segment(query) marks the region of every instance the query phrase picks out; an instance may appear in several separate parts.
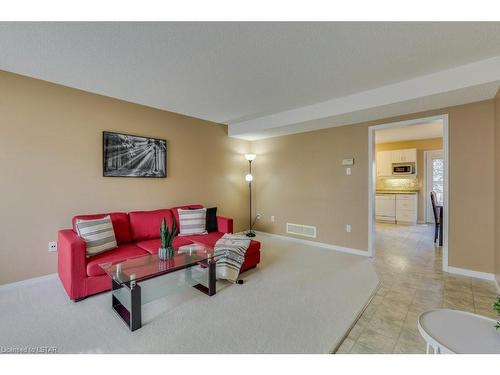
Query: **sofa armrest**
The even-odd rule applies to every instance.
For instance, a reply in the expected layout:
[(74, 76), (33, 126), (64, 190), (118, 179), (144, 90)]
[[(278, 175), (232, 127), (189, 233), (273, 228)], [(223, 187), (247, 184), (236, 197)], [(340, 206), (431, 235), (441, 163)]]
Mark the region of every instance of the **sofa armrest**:
[(218, 231), (222, 233), (233, 233), (233, 220), (234, 219), (225, 217), (219, 216), (217, 216), (217, 219)]
[(86, 242), (78, 236), (73, 230), (68, 229), (58, 231), (58, 239), (57, 243), (58, 247), (58, 273), (65, 289), (71, 299), (75, 299), (82, 298), (85, 294), (86, 262)]

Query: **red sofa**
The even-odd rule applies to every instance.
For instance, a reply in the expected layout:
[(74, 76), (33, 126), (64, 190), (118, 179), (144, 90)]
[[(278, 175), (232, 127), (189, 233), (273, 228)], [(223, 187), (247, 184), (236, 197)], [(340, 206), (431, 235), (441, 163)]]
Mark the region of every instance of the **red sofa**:
[[(72, 229), (66, 229), (58, 231), (58, 271), (59, 277), (70, 299), (77, 300), (111, 289), (111, 281), (99, 264), (105, 262), (112, 262), (116, 263), (131, 258), (152, 254), (156, 254), (161, 243), (159, 236), (159, 229), (164, 216), (169, 227), (172, 228), (172, 220), (176, 221), (177, 228), (179, 228), (178, 208), (202, 208), (202, 205), (189, 205), (167, 209), (162, 209), (151, 211), (137, 211), (128, 213), (118, 212), (75, 216), (72, 221)], [(76, 234), (75, 225), (77, 219), (94, 219), (101, 218), (110, 214), (118, 246), (117, 248), (88, 258), (86, 256), (86, 243)], [(181, 236), (176, 236), (173, 241), (174, 248), (185, 245), (196, 243), (211, 246), (225, 233), (233, 233), (233, 219), (217, 216), (218, 232), (212, 232), (205, 235)], [(242, 272), (254, 267), (260, 262), (260, 243), (252, 240), (241, 269)]]

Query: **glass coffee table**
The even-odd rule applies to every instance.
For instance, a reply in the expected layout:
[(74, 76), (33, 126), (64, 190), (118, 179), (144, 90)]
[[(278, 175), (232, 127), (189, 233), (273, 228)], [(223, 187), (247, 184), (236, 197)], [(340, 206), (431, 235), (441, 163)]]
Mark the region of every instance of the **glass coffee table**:
[[(165, 283), (156, 283), (156, 285), (148, 285), (147, 293), (141, 293), (141, 284), (145, 281), (183, 270), (184, 270), (184, 278), (181, 283), (195, 288), (209, 296), (216, 295), (216, 266), (213, 248), (197, 245), (188, 245), (177, 248), (173, 258), (166, 260), (162, 260), (156, 255), (148, 255), (130, 259), (115, 264), (109, 263), (100, 264), (100, 266), (112, 280), (112, 308), (122, 319), (132, 332), (142, 327), (142, 305), (163, 296), (162, 292), (168, 289), (177, 289), (177, 285), (169, 280)], [(199, 277), (194, 277), (192, 270), (194, 266), (205, 274), (204, 281)]]

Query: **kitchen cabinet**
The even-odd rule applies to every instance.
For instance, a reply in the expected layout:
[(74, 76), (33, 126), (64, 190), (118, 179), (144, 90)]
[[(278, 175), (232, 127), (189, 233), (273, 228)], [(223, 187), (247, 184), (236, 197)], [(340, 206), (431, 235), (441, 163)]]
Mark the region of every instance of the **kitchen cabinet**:
[(377, 173), (377, 177), (387, 177), (392, 176), (392, 151), (379, 151), (378, 153), (377, 151), (376, 161)]
[[(383, 151), (378, 151), (376, 154), (376, 169), (377, 177), (389, 177), (393, 176), (392, 171), (392, 163), (415, 163), (415, 167), (416, 169), (417, 155), (417, 149), (401, 149), (403, 150)], [(413, 176), (417, 175), (415, 173)]]
[(386, 194), (376, 194), (376, 200), (375, 204), (376, 218), (377, 221), (400, 224), (407, 224), (414, 225), (417, 223), (418, 201), (418, 194), (414, 193), (410, 194), (401, 193), (393, 194), (384, 193)]
[(418, 198), (417, 194), (396, 194), (396, 223), (409, 224), (413, 225), (417, 223), (418, 202)]
[(411, 162), (416, 163), (417, 155), (417, 150), (415, 149), (403, 149), (401, 150), (397, 150), (391, 151), (391, 159), (392, 163), (407, 163)]

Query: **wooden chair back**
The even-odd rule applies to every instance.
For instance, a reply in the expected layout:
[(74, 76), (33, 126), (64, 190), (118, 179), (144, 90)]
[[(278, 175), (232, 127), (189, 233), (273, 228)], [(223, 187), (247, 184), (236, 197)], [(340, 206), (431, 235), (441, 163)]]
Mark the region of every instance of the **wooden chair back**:
[(439, 209), (437, 203), (437, 197), (435, 192), (433, 191), (431, 191), (430, 195), (432, 204), (435, 222), (437, 224), (439, 224)]

